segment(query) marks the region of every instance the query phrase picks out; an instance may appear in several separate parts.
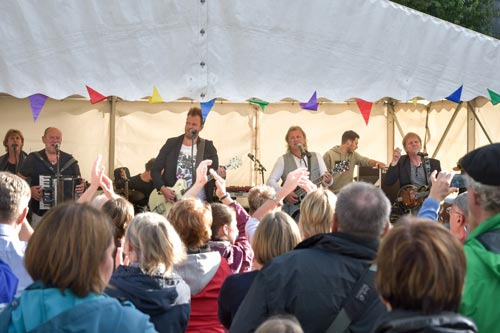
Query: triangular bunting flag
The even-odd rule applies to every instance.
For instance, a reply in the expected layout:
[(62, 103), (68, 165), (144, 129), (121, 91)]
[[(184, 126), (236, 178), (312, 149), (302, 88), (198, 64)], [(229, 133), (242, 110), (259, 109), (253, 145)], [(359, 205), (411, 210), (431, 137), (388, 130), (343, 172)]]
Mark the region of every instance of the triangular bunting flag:
[(95, 90), (86, 85), (87, 90), (89, 95), (91, 104), (95, 104), (104, 100), (108, 98)]
[(201, 109), (203, 121), (204, 123), (206, 119), (214, 104), (216, 99), (214, 97), (213, 99), (207, 102), (200, 102)]
[(497, 93), (489, 89), (487, 89), (489, 93), (491, 101), (492, 104), (495, 105), (499, 103), (500, 103), (500, 94)]
[(300, 103), (300, 106), (301, 108), (306, 110), (317, 111), (319, 103), (317, 102), (317, 98), (316, 91), (315, 91), (307, 103)]
[(373, 104), (373, 102), (369, 102), (361, 99), (355, 99), (359, 109), (365, 121), (366, 125), (368, 125), (369, 119)]
[(152, 96), (148, 98), (150, 104), (155, 104), (164, 102), (163, 101), (163, 100), (156, 87), (157, 86), (154, 86)]
[(41, 111), (48, 97), (42, 94), (34, 94), (29, 97), (30, 105), (31, 105), (32, 113), (35, 122), (36, 122)]
[(258, 104), (263, 112), (265, 108), (265, 105), (266, 107), (269, 103), (270, 102), (259, 100), (251, 99), (247, 101), (253, 104)]
[(416, 106), (418, 99), (419, 98), (415, 97), (412, 99), (413, 106)]
[(462, 84), (459, 88), (446, 98), (448, 100), (452, 101), (456, 103), (460, 103), (461, 99), (461, 95), (463, 86)]

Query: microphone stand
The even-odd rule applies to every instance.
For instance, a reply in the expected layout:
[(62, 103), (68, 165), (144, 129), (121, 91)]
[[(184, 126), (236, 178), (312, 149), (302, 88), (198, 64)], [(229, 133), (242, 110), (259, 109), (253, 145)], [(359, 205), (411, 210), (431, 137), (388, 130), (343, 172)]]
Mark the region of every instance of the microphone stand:
[(193, 185), (195, 180), (196, 173), (195, 172), (195, 167), (194, 150), (194, 142), (195, 134), (193, 133), (191, 133), (191, 139), (192, 143), (191, 148), (191, 169), (192, 173), (191, 178), (192, 182), (191, 185)]
[(258, 159), (255, 159), (255, 163), (259, 164), (258, 165), (257, 170), (259, 172), (262, 179), (262, 184), (265, 184), (264, 179), (264, 171), (266, 171), (266, 169), (262, 164)]
[(17, 176), (18, 172), (19, 160), (17, 154), (17, 145), (12, 147), (14, 148), (15, 169), (15, 173)]
[(251, 157), (249, 154), (249, 156), (254, 162), (254, 169), (260, 173), (262, 181), (262, 184), (265, 184), (264, 172), (266, 171), (266, 168), (262, 165), (260, 161), (252, 155)]
[(56, 146), (56, 175), (56, 200), (55, 204), (58, 205), (58, 204), (63, 202), (64, 200), (64, 185), (60, 169), (60, 151), (59, 147)]

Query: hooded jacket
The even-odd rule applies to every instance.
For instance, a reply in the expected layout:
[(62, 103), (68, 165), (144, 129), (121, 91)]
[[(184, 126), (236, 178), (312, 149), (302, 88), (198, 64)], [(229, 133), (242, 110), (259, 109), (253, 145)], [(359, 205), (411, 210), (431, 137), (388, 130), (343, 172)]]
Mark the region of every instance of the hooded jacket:
[(183, 279), (174, 273), (173, 278), (164, 278), (160, 276), (153, 276), (143, 273), (139, 267), (135, 266), (119, 266), (113, 274), (106, 292), (110, 296), (114, 297), (122, 301), (131, 301), (137, 309), (151, 317), (151, 321), (158, 332), (163, 333), (169, 332), (176, 333), (185, 331), (189, 320), (190, 310), (190, 289)]
[(218, 318), (217, 312), (218, 306), (218, 297), (221, 286), (227, 276), (232, 273), (227, 262), (217, 251), (209, 251), (211, 252), (194, 253), (188, 254), (187, 259), (182, 263), (175, 266), (175, 270), (187, 283), (191, 290), (191, 314), (187, 332), (211, 333), (209, 332), (223, 333), (224, 329)]
[[(114, 333), (128, 332), (133, 333), (144, 332), (151, 333), (156, 331), (149, 321), (149, 317), (141, 313), (129, 303), (121, 304), (115, 299), (107, 296), (91, 293), (81, 299), (68, 289), (62, 291), (56, 288), (45, 288), (41, 282), (37, 281), (23, 291), (20, 297), (14, 300), (4, 311), (0, 317), (0, 331), (12, 333), (73, 332), (103, 332)], [(3, 329), (8, 325), (8, 330)]]
[[(473, 319), (478, 328), (479, 332), (500, 332), (500, 308), (496, 302), (500, 297), (500, 253), (499, 249), (500, 239), (500, 213), (479, 224), (469, 235), (464, 244), (464, 249), (466, 256), (466, 262), (467, 266), (465, 282), (460, 309), (460, 313)], [(492, 236), (491, 241), (485, 240), (488, 236)], [(493, 247), (487, 245), (490, 242)]]

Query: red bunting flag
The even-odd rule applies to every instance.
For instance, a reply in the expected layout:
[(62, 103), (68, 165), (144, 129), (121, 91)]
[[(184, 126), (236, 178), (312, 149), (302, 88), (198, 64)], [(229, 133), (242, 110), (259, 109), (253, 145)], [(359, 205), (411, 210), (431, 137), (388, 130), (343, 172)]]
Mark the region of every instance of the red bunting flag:
[(108, 98), (95, 90), (86, 85), (87, 90), (90, 98), (91, 104), (95, 104), (104, 100)]
[(369, 102), (361, 99), (355, 99), (359, 109), (365, 121), (366, 125), (368, 125), (369, 119), (371, 112), (373, 104), (373, 102)]

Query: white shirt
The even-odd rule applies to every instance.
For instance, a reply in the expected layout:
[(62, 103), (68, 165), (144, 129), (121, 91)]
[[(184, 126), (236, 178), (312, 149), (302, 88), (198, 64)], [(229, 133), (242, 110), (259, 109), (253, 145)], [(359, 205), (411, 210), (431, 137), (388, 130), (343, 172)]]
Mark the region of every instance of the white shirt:
[(19, 280), (16, 296), (18, 295), (28, 286), (33, 282), (24, 265), (23, 261), (27, 242), (19, 240), (18, 231), (9, 225), (0, 223), (0, 258), (9, 265), (13, 272)]

